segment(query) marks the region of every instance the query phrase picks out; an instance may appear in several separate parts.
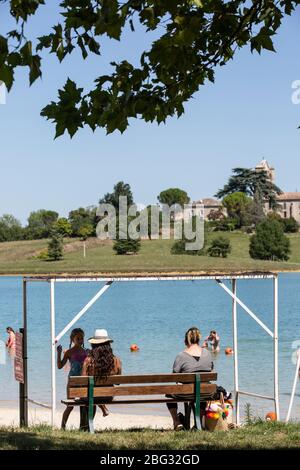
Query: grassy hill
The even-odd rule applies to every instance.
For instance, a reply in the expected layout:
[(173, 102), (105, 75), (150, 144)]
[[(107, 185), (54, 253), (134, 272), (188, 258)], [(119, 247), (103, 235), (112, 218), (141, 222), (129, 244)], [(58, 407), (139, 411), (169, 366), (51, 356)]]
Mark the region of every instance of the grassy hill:
[[(36, 255), (47, 246), (47, 240), (24, 241), (0, 243), (0, 274), (17, 274), (84, 273), (157, 272), (221, 272), (254, 270), (277, 271), (300, 271), (300, 234), (290, 234), (292, 252), (288, 262), (276, 262), (252, 260), (248, 254), (249, 240), (249, 235), (235, 232), (224, 235), (230, 239), (232, 246), (232, 252), (227, 259), (215, 258), (207, 256), (173, 255), (169, 252), (174, 240), (156, 240), (142, 241), (142, 247), (140, 253), (136, 255), (124, 256), (116, 255), (112, 249), (112, 242), (89, 239), (87, 243), (86, 258), (83, 258), (83, 251), (82, 242), (70, 239), (65, 240), (65, 251), (63, 260), (54, 262), (44, 261), (36, 259)], [(209, 240), (220, 235), (215, 233), (209, 235)]]

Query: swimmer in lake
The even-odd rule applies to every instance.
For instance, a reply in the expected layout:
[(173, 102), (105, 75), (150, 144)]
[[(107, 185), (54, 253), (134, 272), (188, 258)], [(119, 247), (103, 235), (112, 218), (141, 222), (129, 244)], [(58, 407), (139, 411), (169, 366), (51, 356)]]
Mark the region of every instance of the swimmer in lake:
[(202, 347), (208, 347), (208, 345), (210, 345), (212, 352), (219, 352), (220, 350), (220, 337), (215, 330), (211, 330), (209, 336), (206, 338), (205, 339)]

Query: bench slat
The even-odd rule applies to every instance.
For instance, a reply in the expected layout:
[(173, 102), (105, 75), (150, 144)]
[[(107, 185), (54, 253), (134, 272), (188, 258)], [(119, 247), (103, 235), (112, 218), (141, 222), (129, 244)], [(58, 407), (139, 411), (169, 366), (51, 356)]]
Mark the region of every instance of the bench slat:
[[(195, 385), (193, 383), (189, 384), (161, 385), (126, 386), (116, 387), (94, 387), (94, 397), (121, 396), (148, 395), (173, 394), (194, 394)], [(88, 398), (88, 387), (83, 387), (81, 388), (68, 388), (68, 398)], [(216, 386), (215, 384), (201, 383), (201, 394), (207, 394), (214, 393)]]
[[(133, 400), (133, 399), (128, 400), (120, 399), (107, 402), (105, 403), (109, 405), (113, 405), (146, 404), (155, 404), (170, 403), (183, 402), (187, 401), (181, 398), (176, 399), (172, 398), (158, 398), (156, 399), (137, 399)], [(61, 400), (61, 404), (62, 403), (68, 406), (78, 406), (82, 405), (87, 406), (87, 402), (86, 401), (70, 399), (71, 400)], [(203, 393), (201, 400), (206, 401), (210, 399), (212, 395), (204, 395)], [(102, 404), (106, 401), (104, 398), (99, 404)], [(96, 398), (95, 405), (98, 405)]]
[[(161, 383), (175, 382), (188, 383), (193, 383), (195, 379), (195, 374), (184, 374), (186, 373), (178, 374), (155, 374), (133, 375), (119, 375), (109, 376), (106, 378), (95, 377), (94, 380), (95, 386), (105, 384), (105, 385), (124, 384)], [(68, 386), (73, 387), (77, 387), (88, 386), (88, 376), (84, 376), (76, 377), (74, 376), (69, 378)], [(202, 372), (198, 374), (200, 374), (201, 378), (201, 382), (217, 381), (217, 373), (213, 372)]]

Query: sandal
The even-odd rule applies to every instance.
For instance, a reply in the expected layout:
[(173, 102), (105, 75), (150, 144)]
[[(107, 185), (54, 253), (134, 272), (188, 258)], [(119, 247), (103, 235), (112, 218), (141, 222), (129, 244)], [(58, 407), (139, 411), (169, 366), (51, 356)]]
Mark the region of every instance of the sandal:
[(176, 425), (175, 424), (174, 429), (175, 431), (179, 431), (184, 430), (184, 428), (183, 424), (180, 423)]

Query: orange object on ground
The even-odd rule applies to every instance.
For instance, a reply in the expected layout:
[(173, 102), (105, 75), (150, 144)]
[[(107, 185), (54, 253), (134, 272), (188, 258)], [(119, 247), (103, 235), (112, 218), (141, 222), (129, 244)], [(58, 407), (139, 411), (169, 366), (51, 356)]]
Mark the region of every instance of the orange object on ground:
[(132, 344), (130, 347), (131, 352), (135, 352), (139, 351), (139, 347), (135, 344)]
[(277, 416), (275, 412), (270, 412), (266, 414), (265, 419), (268, 421), (277, 421)]

